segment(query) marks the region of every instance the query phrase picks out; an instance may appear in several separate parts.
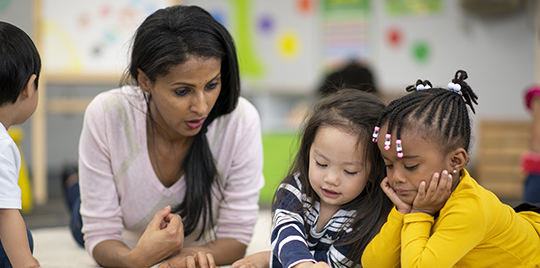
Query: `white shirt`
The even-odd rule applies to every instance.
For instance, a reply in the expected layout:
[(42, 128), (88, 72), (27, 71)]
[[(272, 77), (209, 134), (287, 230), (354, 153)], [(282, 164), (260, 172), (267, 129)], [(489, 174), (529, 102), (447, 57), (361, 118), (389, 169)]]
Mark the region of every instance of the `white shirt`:
[(22, 209), (21, 190), (18, 185), (19, 173), (21, 166), (21, 156), (18, 148), (14, 141), (8, 133), (4, 125), (0, 123), (0, 198), (0, 208), (7, 209)]

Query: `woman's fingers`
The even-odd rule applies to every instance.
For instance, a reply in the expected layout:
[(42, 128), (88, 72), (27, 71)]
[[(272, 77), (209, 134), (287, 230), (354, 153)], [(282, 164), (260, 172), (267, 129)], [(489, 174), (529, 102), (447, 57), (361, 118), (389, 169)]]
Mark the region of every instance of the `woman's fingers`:
[(168, 206), (156, 212), (153, 218), (148, 225), (148, 227), (155, 229), (162, 229), (161, 227), (163, 222), (166, 221), (167, 216), (170, 215), (171, 208), (172, 207)]
[(216, 267), (215, 260), (212, 254), (210, 253), (206, 253), (207, 261), (208, 259), (208, 264), (210, 268), (215, 267)]

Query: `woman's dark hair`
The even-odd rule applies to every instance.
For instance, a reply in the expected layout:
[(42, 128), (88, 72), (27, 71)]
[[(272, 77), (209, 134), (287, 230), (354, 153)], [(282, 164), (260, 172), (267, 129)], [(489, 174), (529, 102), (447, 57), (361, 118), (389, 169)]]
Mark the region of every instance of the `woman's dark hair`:
[[(299, 173), (299, 179), (302, 185), (302, 193), (306, 193), (306, 198), (315, 201), (320, 201), (319, 197), (310, 185), (308, 176), (309, 172), (310, 150), (320, 127), (326, 126), (337, 127), (357, 136), (357, 145), (363, 145), (364, 151), (359, 153), (363, 154), (369, 169), (368, 180), (363, 191), (353, 200), (343, 206), (343, 208), (356, 210), (356, 215), (350, 226), (354, 231), (337, 243), (352, 246), (347, 258), (353, 262), (352, 268), (359, 263), (364, 249), (384, 224), (392, 207), (392, 203), (381, 189), (380, 184), (385, 175), (385, 166), (379, 150), (376, 144), (370, 141), (372, 130), (375, 126), (378, 118), (385, 106), (380, 99), (371, 93), (362, 92), (356, 89), (341, 89), (320, 100), (304, 126), (300, 143), (300, 147), (288, 174), (282, 183), (290, 183), (293, 179), (293, 174)], [(294, 212), (303, 213), (310, 208), (305, 206), (307, 200), (302, 200), (301, 207), (296, 208)], [(274, 197), (274, 208), (282, 198), (279, 190)], [(345, 235), (342, 229), (339, 235)]]
[[(192, 144), (179, 168), (184, 171), (187, 191), (184, 200), (174, 211), (179, 212), (184, 224), (184, 232), (186, 236), (192, 233), (196, 228), (199, 222), (202, 221), (202, 230), (198, 237), (200, 240), (206, 228), (207, 220), (212, 228), (214, 224), (212, 217), (212, 195), (218, 195), (212, 191), (212, 187), (215, 183), (221, 189), (217, 167), (210, 149), (206, 135), (207, 126), (218, 117), (230, 113), (236, 108), (240, 94), (240, 83), (237, 56), (233, 40), (228, 31), (207, 12), (198, 6), (184, 6), (178, 5), (158, 10), (148, 17), (137, 29), (132, 46), (131, 63), (123, 78), (124, 83), (134, 83), (138, 85), (137, 79), (139, 67), (153, 84), (158, 77), (166, 76), (169, 72), (171, 67), (184, 63), (192, 57), (216, 57), (221, 59), (222, 89), (215, 104), (204, 123), (200, 132), (195, 136)], [(148, 111), (152, 124), (155, 125), (149, 107), (151, 96), (147, 99)]]
[(31, 38), (21, 29), (7, 22), (0, 21), (0, 106), (9, 103), (15, 103), (26, 85), (33, 74), (37, 76), (34, 83), (37, 89), (41, 67), (41, 60), (38, 52)]
[(471, 134), (471, 124), (468, 113), (467, 107), (468, 105), (474, 114), (475, 111), (472, 103), (477, 104), (478, 98), (469, 85), (465, 81), (468, 76), (466, 72), (462, 70), (458, 70), (449, 86), (453, 89), (439, 88), (431, 88), (431, 83), (427, 80), (423, 81), (419, 80), (413, 85), (408, 86), (406, 90), (411, 93), (393, 101), (385, 108), (376, 126), (389, 122), (387, 134), (391, 134), (395, 123), (396, 125), (396, 139), (400, 141), (402, 128), (407, 125), (408, 131), (414, 131), (414, 134), (426, 139), (430, 139), (435, 142), (444, 146), (443, 153), (447, 153), (457, 148), (463, 148), (468, 152), (470, 146)]

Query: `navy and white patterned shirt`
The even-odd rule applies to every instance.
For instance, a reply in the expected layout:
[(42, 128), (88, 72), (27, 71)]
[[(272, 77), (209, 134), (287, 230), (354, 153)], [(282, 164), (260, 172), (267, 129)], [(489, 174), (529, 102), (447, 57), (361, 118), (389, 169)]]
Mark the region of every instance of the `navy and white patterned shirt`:
[[(271, 239), (272, 251), (272, 256), (270, 262), (270, 267), (275, 268), (289, 268), (301, 262), (307, 261), (314, 262), (323, 261), (328, 263), (332, 267), (349, 267), (353, 262), (345, 257), (351, 249), (351, 245), (342, 245), (336, 246), (335, 243), (342, 241), (346, 235), (352, 232), (350, 225), (351, 220), (356, 214), (356, 210), (347, 210), (341, 209), (333, 215), (320, 232), (316, 232), (316, 226), (319, 216), (320, 203), (317, 201), (304, 213), (299, 214), (291, 211), (301, 207), (302, 200), (306, 200), (305, 208), (310, 207), (311, 201), (305, 194), (301, 192), (302, 186), (298, 178), (299, 174), (295, 174), (290, 183), (282, 183), (277, 190), (282, 199), (275, 203), (273, 209), (274, 214)], [(308, 225), (309, 231), (304, 227)], [(341, 236), (337, 236), (341, 232)]]

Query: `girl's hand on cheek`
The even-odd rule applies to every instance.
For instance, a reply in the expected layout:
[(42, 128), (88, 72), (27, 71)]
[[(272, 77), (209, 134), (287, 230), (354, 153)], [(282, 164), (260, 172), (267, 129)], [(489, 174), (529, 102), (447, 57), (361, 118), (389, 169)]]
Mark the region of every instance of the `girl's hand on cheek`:
[(413, 202), (411, 213), (425, 213), (431, 215), (433, 215), (441, 209), (450, 196), (452, 188), (452, 175), (448, 173), (445, 169), (440, 176), (437, 172), (433, 174), (430, 184), (426, 191), (426, 182), (423, 181), (420, 183), (417, 195)]
[(381, 185), (381, 187), (384, 192), (388, 197), (394, 204), (396, 206), (396, 210), (403, 214), (407, 214), (411, 212), (411, 205), (404, 202), (401, 199), (394, 190), (389, 183), (389, 179), (386, 177), (382, 180)]

